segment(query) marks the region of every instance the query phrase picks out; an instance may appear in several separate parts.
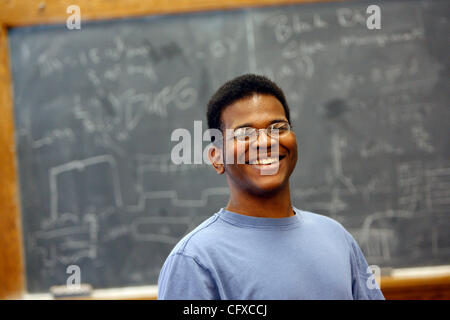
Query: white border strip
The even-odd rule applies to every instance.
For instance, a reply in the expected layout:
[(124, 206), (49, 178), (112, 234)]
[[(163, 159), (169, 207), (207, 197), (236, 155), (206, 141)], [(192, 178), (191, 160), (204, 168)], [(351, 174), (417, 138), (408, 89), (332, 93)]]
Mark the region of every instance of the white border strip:
[(446, 265), (442, 266), (423, 267), (415, 268), (411, 268), (393, 269), (389, 275), (394, 278), (414, 278), (429, 277), (450, 276), (450, 265)]
[[(119, 288), (101, 289), (93, 290), (92, 295), (85, 297), (81, 297), (81, 299), (93, 299), (97, 300), (108, 299), (132, 299), (153, 298), (157, 299), (157, 285), (153, 285), (151, 286), (147, 286), (129, 287)], [(47, 293), (28, 294), (27, 292), (21, 299), (28, 300), (53, 300), (54, 298), (51, 294)]]

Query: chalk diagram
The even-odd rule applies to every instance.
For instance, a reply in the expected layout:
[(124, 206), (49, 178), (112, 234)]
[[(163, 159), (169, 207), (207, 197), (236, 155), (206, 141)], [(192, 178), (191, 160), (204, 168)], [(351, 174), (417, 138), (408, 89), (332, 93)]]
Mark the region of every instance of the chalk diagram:
[[(100, 242), (113, 240), (123, 236), (128, 236), (138, 242), (149, 242), (175, 245), (183, 235), (197, 226), (206, 216), (198, 216), (194, 218), (186, 216), (161, 216), (149, 215), (147, 212), (152, 200), (167, 200), (172, 207), (189, 208), (199, 208), (206, 207), (211, 196), (228, 196), (228, 188), (212, 187), (199, 191), (199, 199), (183, 199), (175, 189), (164, 189), (152, 191), (146, 190), (146, 174), (152, 179), (152, 174), (157, 174), (163, 176), (181, 174), (185, 171), (203, 169), (196, 166), (182, 166), (174, 165), (170, 160), (170, 155), (165, 154), (152, 156), (146, 155), (137, 155), (136, 175), (137, 179), (135, 189), (137, 193), (137, 203), (131, 204), (124, 203), (118, 165), (116, 161), (112, 155), (101, 155), (81, 160), (72, 161), (49, 169), (50, 197), (50, 217), (42, 222), (41, 229), (28, 237), (30, 248), (42, 256), (45, 266), (50, 267), (59, 262), (65, 264), (74, 263), (84, 258), (97, 259)], [(71, 200), (76, 199), (70, 185), (75, 180), (83, 186), (88, 194), (88, 203), (82, 208), (65, 208), (65, 199)], [(102, 231), (102, 221), (112, 215), (126, 215), (130, 216), (129, 223), (109, 227)], [(108, 176), (97, 187), (90, 190), (89, 182), (98, 174), (101, 169), (101, 177)]]
[(293, 196), (302, 199), (322, 194), (327, 194), (331, 191), (331, 197), (330, 201), (317, 201), (310, 203), (310, 207), (328, 212), (333, 218), (339, 220), (337, 214), (345, 210), (348, 206), (341, 198), (341, 194), (355, 194), (357, 191), (350, 177), (349, 177), (344, 174), (342, 160), (342, 150), (346, 144), (345, 138), (341, 137), (334, 133), (331, 138), (332, 172), (325, 172), (328, 184), (323, 186), (304, 189), (297, 188), (293, 190)]
[[(393, 251), (399, 240), (399, 236), (395, 229), (391, 228), (387, 222), (393, 219), (424, 219), (431, 215), (443, 217), (450, 211), (450, 161), (428, 162), (420, 160), (406, 161), (401, 161), (395, 164), (395, 177), (392, 178), (388, 171), (378, 173), (366, 183), (357, 185), (353, 183), (351, 176), (347, 175), (343, 167), (344, 150), (347, 143), (345, 138), (333, 133), (331, 137), (330, 153), (332, 158), (330, 170), (326, 172), (326, 178), (327, 184), (318, 187), (298, 188), (293, 189), (293, 196), (308, 204), (309, 208), (323, 212), (342, 223), (345, 219), (343, 213), (350, 207), (345, 198), (356, 194), (365, 198), (382, 193), (393, 192), (392, 179), (397, 187), (397, 198), (393, 208), (372, 212), (365, 217), (361, 227), (348, 229), (355, 238), (369, 259), (389, 262), (393, 257)], [(444, 238), (447, 234), (443, 230), (433, 226), (429, 238), (431, 245), (430, 252), (434, 255), (450, 253), (450, 247)], [(318, 196), (322, 199), (329, 197), (329, 201), (315, 200)]]
[[(168, 199), (173, 207), (206, 207), (208, 200), (211, 196), (229, 195), (228, 187), (209, 187), (200, 191), (200, 199), (184, 199), (180, 198), (177, 191), (172, 189), (153, 191), (145, 191), (143, 178), (146, 173), (155, 173), (166, 174), (171, 173), (175, 174), (175, 179), (169, 182), (173, 182), (172, 186), (176, 184), (177, 175), (190, 170), (194, 170), (200, 167), (197, 165), (176, 165), (171, 162), (170, 155), (167, 154), (152, 156), (144, 155), (137, 155), (138, 160), (137, 173), (137, 183), (136, 190), (140, 196), (137, 204), (128, 206), (129, 211), (141, 211), (144, 209), (146, 200), (155, 199), (160, 199), (164, 198)], [(203, 164), (202, 167), (206, 167), (208, 165)]]

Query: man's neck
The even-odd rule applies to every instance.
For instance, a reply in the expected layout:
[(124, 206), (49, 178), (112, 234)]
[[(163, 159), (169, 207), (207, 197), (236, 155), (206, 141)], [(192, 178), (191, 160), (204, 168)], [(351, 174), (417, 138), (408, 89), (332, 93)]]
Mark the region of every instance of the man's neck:
[(237, 213), (250, 216), (270, 218), (282, 218), (292, 216), (295, 214), (291, 203), (290, 196), (289, 184), (285, 184), (287, 185), (277, 192), (266, 197), (264, 196), (256, 196), (244, 190), (239, 190), (233, 189), (231, 192), (229, 201), (225, 209)]

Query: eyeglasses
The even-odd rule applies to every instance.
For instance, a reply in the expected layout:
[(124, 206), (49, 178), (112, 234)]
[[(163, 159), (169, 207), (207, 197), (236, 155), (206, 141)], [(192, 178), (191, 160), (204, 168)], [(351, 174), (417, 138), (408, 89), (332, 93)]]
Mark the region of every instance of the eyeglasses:
[(239, 141), (248, 141), (256, 139), (259, 135), (260, 131), (264, 131), (266, 135), (276, 139), (287, 134), (291, 131), (291, 125), (287, 122), (278, 122), (271, 125), (265, 129), (258, 129), (251, 127), (244, 127), (235, 129), (233, 133), (234, 138)]

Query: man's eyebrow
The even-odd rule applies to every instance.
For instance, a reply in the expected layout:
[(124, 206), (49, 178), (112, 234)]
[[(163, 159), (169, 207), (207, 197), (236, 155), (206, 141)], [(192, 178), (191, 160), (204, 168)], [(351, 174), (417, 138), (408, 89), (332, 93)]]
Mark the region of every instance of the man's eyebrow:
[(252, 127), (252, 124), (250, 123), (247, 123), (240, 125), (234, 128), (234, 130), (239, 129), (237, 128)]
[[(270, 121), (269, 125), (280, 122), (284, 122), (287, 123), (289, 122), (285, 119), (275, 119), (271, 121)], [(234, 128), (234, 130), (239, 129), (237, 128), (249, 127), (253, 127), (252, 123), (246, 123), (241, 125), (240, 125)]]
[(280, 122), (283, 122), (288, 123), (288, 120), (286, 119), (277, 119), (273, 120), (269, 123), (272, 124)]

